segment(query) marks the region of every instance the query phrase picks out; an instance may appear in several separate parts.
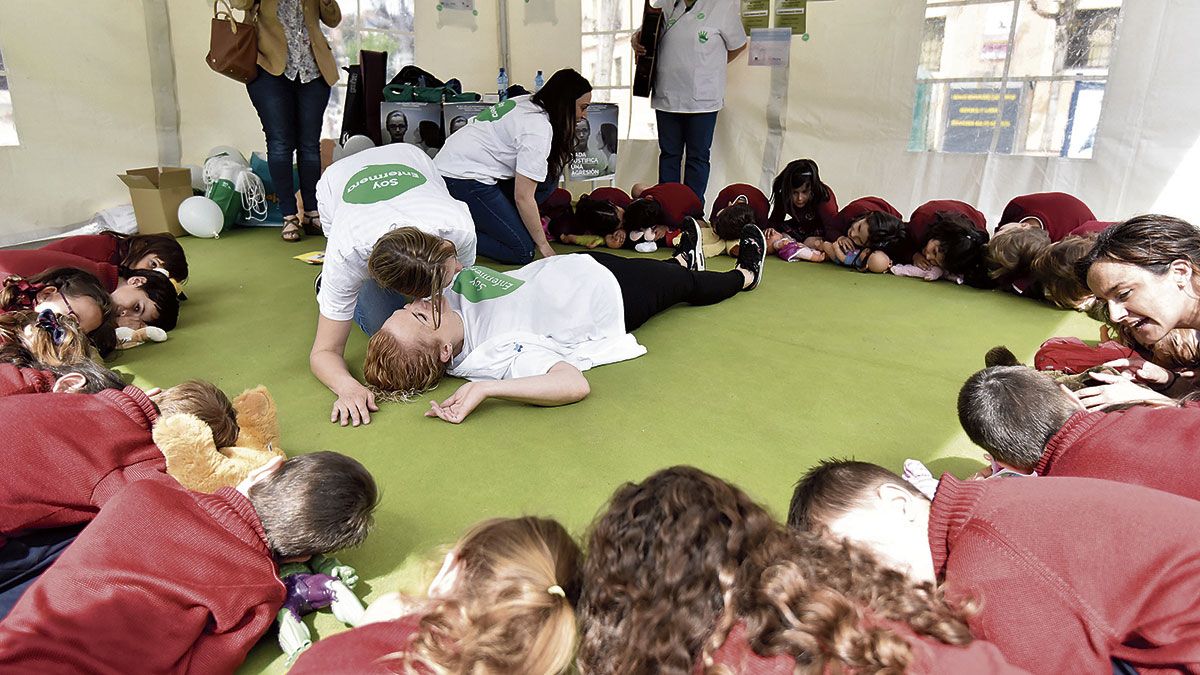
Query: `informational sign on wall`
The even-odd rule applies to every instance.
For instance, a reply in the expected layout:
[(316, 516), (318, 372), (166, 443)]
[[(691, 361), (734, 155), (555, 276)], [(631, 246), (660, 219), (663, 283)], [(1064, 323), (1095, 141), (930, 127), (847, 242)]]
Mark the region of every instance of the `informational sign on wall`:
[(1014, 150), (1018, 120), (1023, 90), (1020, 84), (1011, 85), (1002, 92), (998, 86), (984, 86), (951, 84), (946, 100), (946, 107), (943, 152), (986, 153), (992, 151), (992, 138), (998, 124), (1000, 128), (995, 149), (996, 153), (1011, 154)]
[(792, 31), (788, 28), (777, 28), (775, 29), (755, 29), (750, 32), (750, 42), (748, 62), (750, 66), (770, 66), (777, 67), (789, 65)]
[(433, 158), (444, 143), (445, 137), (442, 124), (442, 104), (438, 102), (382, 102), (381, 107), (382, 143), (387, 144), (403, 142), (415, 145)]
[(438, 9), (470, 11), (474, 11), (476, 9), (475, 0), (441, 0), (438, 4)]
[(618, 105), (611, 103), (593, 103), (588, 106), (586, 117), (576, 125), (574, 157), (567, 170), (568, 180), (591, 180), (611, 177), (615, 175), (617, 166), (618, 126)]
[(777, 0), (775, 11), (775, 28), (789, 28), (793, 34), (806, 34), (807, 0)]
[(769, 27), (770, 15), (770, 0), (741, 0), (741, 16), (744, 29), (748, 33), (755, 29), (764, 29)]

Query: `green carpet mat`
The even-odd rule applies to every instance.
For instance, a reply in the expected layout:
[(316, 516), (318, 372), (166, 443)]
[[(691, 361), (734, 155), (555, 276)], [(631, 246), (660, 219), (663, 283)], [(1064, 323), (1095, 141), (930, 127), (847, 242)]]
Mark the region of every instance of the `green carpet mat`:
[[(958, 389), (992, 345), (1005, 344), (1029, 360), (1040, 343), (1054, 334), (1096, 338), (1098, 326), (1088, 318), (1009, 295), (911, 279), (860, 274), (826, 264), (767, 262), (763, 286), (714, 307), (678, 307), (653, 319), (636, 334), (650, 352), (641, 358), (588, 371), (592, 394), (579, 404), (549, 410), (499, 401), (487, 402), (459, 427), (421, 416), (428, 403), (386, 404), (365, 428), (343, 428), (328, 422), (334, 396), (310, 374), (307, 361), (317, 314), (312, 282), (319, 269), (291, 258), (324, 245), (317, 237), (295, 244), (281, 242), (275, 229), (236, 229), (217, 240), (183, 239), (192, 272), (179, 326), (167, 341), (121, 353), (113, 367), (136, 376), (137, 385), (165, 387), (190, 378), (209, 378), (231, 395), (261, 383), (267, 385), (279, 405), (283, 447), (290, 455), (330, 448), (356, 457), (372, 470), (384, 493), (375, 529), (363, 547), (340, 555), (364, 579), (358, 593), (367, 600), (417, 580), (415, 561), (426, 561), (435, 547), (452, 542), (465, 527), (487, 517), (532, 514), (554, 516), (581, 534), (616, 486), (673, 464), (692, 464), (734, 482), (784, 516), (794, 481), (813, 463), (826, 457), (851, 457), (878, 462), (899, 472), (906, 456), (961, 474), (979, 467), (979, 453), (961, 433), (954, 408)], [(272, 632), (251, 654), (241, 672), (283, 672), (284, 665)], [(351, 371), (360, 376), (366, 339), (356, 328), (347, 347)], [(337, 632), (342, 627), (326, 612), (308, 619), (316, 637)], [(447, 397), (462, 381), (449, 379), (428, 397)], [(733, 260), (719, 257), (709, 267), (731, 269)]]

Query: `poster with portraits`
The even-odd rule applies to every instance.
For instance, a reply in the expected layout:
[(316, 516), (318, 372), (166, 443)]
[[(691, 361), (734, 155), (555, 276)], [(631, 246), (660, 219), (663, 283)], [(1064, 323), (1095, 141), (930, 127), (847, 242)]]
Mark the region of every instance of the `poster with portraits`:
[(443, 108), (443, 127), (446, 131), (447, 138), (461, 128), (480, 113), (490, 108), (493, 104), (481, 102), (460, 102), (456, 103), (444, 103)]
[(383, 144), (404, 142), (417, 146), (432, 158), (444, 144), (445, 138), (442, 123), (442, 104), (438, 102), (383, 102), (380, 109), (382, 133), (381, 138)]
[(575, 131), (574, 158), (568, 168), (568, 180), (591, 180), (614, 177), (617, 168), (618, 124), (618, 105), (613, 103), (593, 103), (588, 106), (586, 117), (577, 123)]

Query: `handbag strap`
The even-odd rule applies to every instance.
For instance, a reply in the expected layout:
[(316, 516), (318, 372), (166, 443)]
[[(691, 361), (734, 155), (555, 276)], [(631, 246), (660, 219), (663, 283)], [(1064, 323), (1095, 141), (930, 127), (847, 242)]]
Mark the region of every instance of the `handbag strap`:
[[(214, 19), (230, 21), (230, 28), (231, 32), (236, 34), (238, 26), (235, 18), (233, 14), (233, 9), (227, 0), (214, 0)], [(256, 24), (259, 6), (259, 2), (255, 1), (250, 10), (244, 10), (243, 23), (250, 24)]]

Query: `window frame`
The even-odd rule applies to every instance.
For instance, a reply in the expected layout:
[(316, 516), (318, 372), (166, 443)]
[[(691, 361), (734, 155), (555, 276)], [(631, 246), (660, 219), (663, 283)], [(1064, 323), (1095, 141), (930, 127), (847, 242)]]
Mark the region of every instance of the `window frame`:
[[(946, 85), (948, 92), (954, 84), (974, 84), (994, 88), (1002, 95), (1010, 90), (1014, 84), (1027, 86), (1037, 83), (1075, 83), (1077, 87), (1099, 81), (1108, 89), (1112, 59), (1117, 47), (1123, 11), (1128, 0), (1120, 0), (1119, 7), (1094, 10), (1100, 12), (1115, 10), (1114, 26), (1109, 47), (1109, 64), (1102, 67), (1104, 73), (1096, 73), (1101, 67), (1086, 65), (1068, 65), (1065, 60), (1059, 73), (1046, 75), (1011, 75), (1023, 3), (1033, 0), (926, 0), (922, 28), (922, 46), (918, 53), (916, 88), (913, 104), (914, 125), (910, 133), (909, 151), (955, 154), (971, 154), (964, 151), (956, 151), (933, 147), (923, 140), (929, 132), (931, 106), (924, 111), (924, 128), (920, 131), (923, 147), (915, 147), (918, 128), (915, 121), (921, 113), (919, 106), (930, 106), (928, 91), (939, 85)], [(925, 40), (928, 23), (933, 17), (928, 16), (928, 10), (985, 5), (1012, 5), (1003, 68), (999, 76), (979, 76), (947, 77), (921, 74), (926, 65)], [(998, 105), (989, 148), (985, 153), (1012, 156), (1051, 157), (1086, 161), (1093, 157), (1070, 157), (1066, 149), (1074, 123), (1074, 114), (1069, 114), (1063, 131), (1065, 135), (1062, 150), (1030, 151), (1028, 147), (1014, 148), (1012, 152), (998, 152), (1005, 121), (1005, 105)], [(1028, 114), (1019, 110), (1015, 124), (1018, 128), (1028, 124)], [(943, 23), (942, 48), (944, 51), (948, 23)], [(1069, 50), (1071, 41), (1069, 37), (1063, 48)], [(944, 58), (944, 52), (939, 59), (940, 64)], [(1071, 95), (1073, 101), (1077, 93)]]
[[(20, 147), (20, 140), (15, 117), (15, 106), (12, 102), (12, 91), (8, 68), (5, 64), (2, 50), (0, 50), (0, 79), (4, 84), (3, 90), (7, 95), (10, 121), (6, 126), (10, 128), (12, 132), (0, 127), (0, 148), (7, 147)], [(3, 142), (10, 133), (13, 143)]]
[[(362, 17), (363, 4), (372, 0), (338, 0), (343, 8), (343, 18), (347, 14), (344, 7), (352, 4), (354, 8), (352, 27), (347, 27), (345, 19), (338, 27), (340, 44), (335, 46), (333, 37), (326, 35), (336, 59), (339, 46), (344, 53), (346, 65), (354, 65), (358, 63), (358, 50), (350, 54), (348, 44), (356, 41), (361, 46), (361, 37), (365, 34), (379, 34), (396, 38), (403, 44), (406, 39), (412, 47), (413, 62), (416, 63), (416, 28), (417, 0), (383, 0), (383, 4), (409, 5), (413, 19), (413, 31), (407, 31), (367, 26)], [(340, 138), (342, 120), (344, 113), (345, 98), (348, 82), (341, 77), (338, 82), (331, 88), (330, 99), (323, 117), (322, 128), (322, 137), (336, 140)], [(389, 62), (393, 54), (389, 51)], [(372, 2), (373, 7), (379, 2)]]
[[(618, 85), (592, 83), (593, 91), (593, 100), (616, 103), (622, 112), (620, 118), (624, 121), (618, 133), (618, 140), (653, 140), (658, 137), (653, 125), (645, 133), (633, 134), (634, 122), (634, 98), (632, 94), (633, 75), (637, 64), (631, 48), (629, 62), (623, 65), (617, 81), (623, 83)], [(596, 39), (602, 36), (613, 36), (615, 42), (622, 36), (629, 36), (632, 47), (632, 35), (639, 30), (644, 3), (640, 0), (618, 0), (628, 3), (629, 28), (610, 30), (587, 30), (583, 23), (585, 18), (581, 15), (580, 36), (581, 52), (588, 38)], [(616, 73), (616, 57), (614, 53), (611, 72)]]

